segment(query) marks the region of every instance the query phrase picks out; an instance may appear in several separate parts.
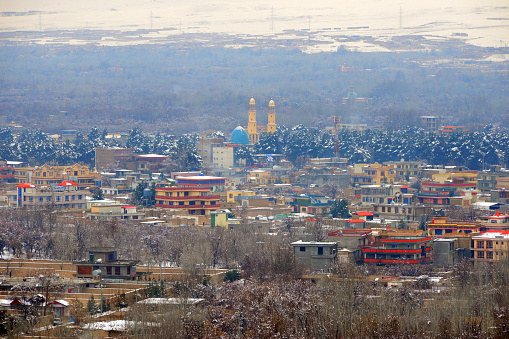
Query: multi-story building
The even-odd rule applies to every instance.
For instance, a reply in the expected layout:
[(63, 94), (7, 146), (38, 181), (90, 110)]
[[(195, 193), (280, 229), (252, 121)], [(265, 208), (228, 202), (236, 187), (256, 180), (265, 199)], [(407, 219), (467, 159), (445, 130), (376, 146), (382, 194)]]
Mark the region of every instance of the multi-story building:
[(473, 253), (471, 260), (476, 264), (484, 262), (494, 262), (509, 261), (509, 231), (489, 230), (477, 236), (472, 236), (472, 245), (471, 250)]
[(451, 201), (450, 197), (459, 197), (461, 191), (470, 190), (475, 190), (476, 186), (476, 183), (465, 182), (461, 180), (460, 181), (456, 181), (444, 183), (440, 183), (433, 181), (426, 181), (421, 183), (421, 191), (417, 194), (417, 198), (419, 203), (434, 205), (450, 205)]
[(177, 185), (184, 187), (207, 188), (213, 192), (223, 192), (226, 182), (226, 178), (222, 177), (208, 176), (199, 175), (197, 176), (191, 176), (179, 177), (175, 180), (177, 180)]
[(422, 164), (418, 162), (409, 162), (401, 161), (399, 162), (390, 162), (384, 163), (384, 165), (391, 166), (393, 167), (396, 173), (396, 179), (402, 180), (410, 177), (414, 177), (419, 176), (422, 172), (421, 166)]
[(296, 260), (305, 267), (311, 270), (323, 270), (327, 271), (331, 269), (336, 259), (338, 246), (336, 242), (304, 242), (300, 240), (299, 241), (292, 243), (293, 251)]
[(8, 183), (17, 183), (16, 178), (16, 168), (21, 169), (19, 168), (24, 168), (28, 167), (28, 164), (23, 162), (11, 161), (0, 161), (0, 180), (4, 181)]
[(134, 156), (134, 160), (136, 163), (136, 170), (141, 172), (148, 171), (153, 172), (157, 172), (163, 167), (166, 160), (171, 157), (163, 155), (155, 154), (140, 154)]
[(467, 235), (473, 233), (478, 233), (484, 230), (483, 226), (478, 222), (459, 221), (451, 220), (447, 217), (435, 217), (431, 222), (427, 224), (428, 234), (430, 236), (435, 237), (458, 236), (459, 234), (463, 234)]
[(218, 146), (213, 148), (212, 153), (212, 162), (213, 166), (221, 169), (234, 167), (235, 163), (235, 150), (238, 145), (226, 145), (224, 146)]
[(187, 210), (190, 215), (210, 215), (210, 212), (219, 209), (220, 207), (219, 203), (220, 197), (219, 195), (208, 195), (211, 191), (211, 187), (187, 187), (180, 186), (176, 187), (162, 187), (156, 188), (156, 207)]
[(292, 208), (292, 213), (306, 213), (315, 215), (320, 216), (325, 216), (329, 214), (334, 201), (329, 200), (326, 196), (314, 195), (306, 195), (302, 194), (300, 195), (292, 195), (288, 196), (293, 200), (289, 204)]
[(230, 203), (235, 203), (235, 198), (238, 197), (245, 197), (256, 196), (257, 194), (256, 192), (247, 190), (243, 190), (239, 191), (240, 190), (236, 190), (234, 191), (227, 191), (227, 202)]
[(368, 247), (362, 248), (365, 263), (390, 264), (398, 264), (402, 263), (411, 264), (419, 264), (431, 262), (431, 243), (432, 237), (414, 236), (390, 236), (388, 237), (383, 237), (372, 246)]
[(498, 179), (501, 178), (509, 177), (509, 170), (503, 169), (499, 166), (490, 166), (490, 171), (479, 171), (477, 181), (477, 187), (480, 191), (484, 193), (489, 192), (497, 188)]
[(457, 239), (453, 238), (437, 238), (433, 240), (433, 264), (438, 267), (443, 267), (447, 265), (453, 265), (459, 262), (463, 258), (459, 256), (460, 252), (457, 247), (458, 243)]
[(433, 181), (437, 183), (449, 183), (468, 184), (472, 185), (474, 189), (476, 188), (478, 175), (478, 171), (450, 171), (452, 172), (438, 173), (432, 175)]
[(199, 140), (195, 144), (196, 149), (198, 154), (202, 157), (203, 162), (207, 164), (211, 164), (213, 159), (213, 151), (215, 147), (221, 147), (224, 142), (224, 138), (216, 138), (212, 137), (200, 136)]
[(361, 202), (362, 206), (370, 206), (374, 204), (388, 204), (395, 203), (411, 205), (412, 203), (412, 195), (408, 193), (408, 186), (398, 185), (387, 185), (384, 184), (380, 185), (369, 185), (361, 186)]
[(98, 205), (91, 206), (91, 210), (87, 217), (92, 220), (102, 220), (109, 221), (114, 219), (129, 220), (137, 220), (142, 219), (146, 214), (142, 212), (138, 212), (136, 206), (128, 206), (116, 204), (96, 204)]
[(421, 116), (421, 126), (426, 130), (432, 132), (436, 132), (442, 128), (445, 124), (445, 119), (434, 116)]
[(396, 170), (392, 166), (388, 166), (377, 163), (373, 164), (354, 164), (354, 171), (351, 176), (351, 182), (353, 186), (358, 185), (363, 185), (380, 184), (384, 183), (389, 184), (393, 184), (396, 176)]
[(429, 206), (421, 205), (413, 205), (397, 203), (391, 203), (389, 204), (373, 204), (373, 212), (377, 217), (387, 219), (392, 219), (407, 220), (418, 221), (424, 215), (431, 215), (433, 209)]
[(139, 261), (131, 260), (118, 260), (116, 248), (104, 247), (89, 248), (89, 260), (73, 262), (76, 266), (77, 270), (76, 277), (81, 278), (94, 278), (94, 271), (103, 279), (115, 279), (134, 280), (143, 274), (136, 273), (136, 265)]
[(70, 182), (65, 182), (51, 187), (47, 186), (37, 187), (36, 185), (26, 182), (16, 186), (17, 190), (13, 191), (7, 193), (7, 202), (8, 206), (13, 207), (44, 208), (52, 208), (64, 210), (82, 210), (86, 209), (86, 195), (84, 192), (77, 190), (77, 184)]
[(65, 181), (72, 181), (77, 183), (77, 190), (93, 190), (99, 186), (101, 181), (101, 174), (96, 172), (91, 172), (89, 166), (86, 165), (76, 164), (69, 166), (53, 166), (45, 164), (41, 166), (31, 167), (23, 167), (15, 168), (15, 179), (16, 183), (32, 183), (41, 186), (53, 186)]
[(509, 215), (507, 214), (501, 214), (498, 210), (494, 215), (486, 217), (486, 221), (482, 223), (483, 227), (487, 230), (509, 230)]
[(95, 151), (95, 168), (99, 170), (108, 167), (125, 167), (124, 164), (129, 162), (133, 163), (134, 148), (127, 148), (113, 147), (109, 148), (97, 147)]

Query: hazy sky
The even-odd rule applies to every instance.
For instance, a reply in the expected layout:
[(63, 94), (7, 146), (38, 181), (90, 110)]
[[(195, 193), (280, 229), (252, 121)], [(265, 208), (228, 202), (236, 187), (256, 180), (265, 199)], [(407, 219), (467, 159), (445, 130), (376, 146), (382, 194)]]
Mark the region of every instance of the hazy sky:
[[(268, 34), (290, 29), (311, 29), (312, 31), (324, 29), (339, 30), (344, 34), (346, 29), (353, 26), (370, 26), (366, 35), (387, 36), (398, 34), (425, 34), (449, 36), (453, 33), (467, 33), (472, 43), (481, 45), (498, 46), (509, 43), (509, 0), (483, 0), (479, 1), (459, 0), (428, 0), (424, 1), (392, 0), (331, 1), (321, 0), (280, 0), (276, 1), (260, 0), (213, 1), (191, 0), (181, 1), (141, 0), (0, 0), (0, 7), (4, 15), (0, 21), (0, 31), (20, 31), (70, 29), (111, 29), (130, 30), (151, 28), (161, 30), (167, 28), (176, 28), (185, 32), (215, 32), (235, 34)], [(17, 12), (18, 15), (5, 16), (5, 12)], [(24, 13), (30, 11), (37, 11), (43, 13)], [(400, 18), (403, 30), (399, 30)]]

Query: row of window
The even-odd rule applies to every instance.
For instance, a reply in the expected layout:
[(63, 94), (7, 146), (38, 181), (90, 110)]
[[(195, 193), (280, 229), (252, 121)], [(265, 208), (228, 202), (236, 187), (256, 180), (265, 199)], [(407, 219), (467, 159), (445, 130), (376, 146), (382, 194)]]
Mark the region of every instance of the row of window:
[[(477, 253), (477, 258), (480, 259), (493, 259), (494, 257), (494, 252), (489, 251), (487, 252), (480, 251), (478, 252)], [(500, 252), (500, 255), (503, 256), (504, 256), (504, 253), (502, 252)], [(495, 252), (498, 257), (499, 253), (499, 252)]]
[[(121, 273), (121, 267), (116, 266), (114, 267), (115, 271), (115, 275), (120, 275)], [(106, 269), (106, 275), (112, 275), (112, 268), (111, 266), (107, 266)], [(131, 267), (129, 266), (127, 266), (127, 275), (130, 275), (131, 273)], [(99, 269), (99, 266), (94, 266), (94, 270)]]
[[(392, 213), (392, 209), (393, 207), (389, 206), (381, 206), (381, 212), (383, 212)], [(412, 208), (402, 208), (402, 213), (405, 214), (407, 213), (410, 214), (412, 213)], [(394, 212), (395, 213), (399, 213), (399, 207), (394, 207)], [(378, 212), (378, 206), (374, 206), (374, 212)]]
[[(186, 206), (185, 202), (182, 201), (178, 202), (177, 202), (170, 201), (165, 204), (172, 206)], [(186, 205), (189, 206), (195, 206), (197, 202), (198, 201), (188, 201), (190, 202)], [(200, 201), (200, 205), (206, 205), (206, 202), (204, 201)], [(210, 205), (214, 205), (217, 203), (214, 201), (210, 201)], [(163, 205), (165, 202), (161, 200), (160, 199), (159, 204)]]

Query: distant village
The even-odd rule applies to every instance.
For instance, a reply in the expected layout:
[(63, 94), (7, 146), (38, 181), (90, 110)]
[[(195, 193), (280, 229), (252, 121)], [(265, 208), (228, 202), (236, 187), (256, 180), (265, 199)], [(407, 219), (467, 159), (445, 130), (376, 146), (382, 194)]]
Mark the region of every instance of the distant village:
[[(120, 146), (95, 148), (94, 166), (81, 163), (35, 165), (27, 162), (2, 159), (0, 166), (2, 213), (43, 213), (69, 224), (87, 221), (103, 225), (124, 224), (128, 227), (149, 229), (155, 235), (174, 230), (189, 230), (209, 238), (210, 261), (170, 262), (136, 257), (126, 249), (119, 255), (118, 243), (89, 244), (80, 257), (55, 260), (40, 253), (29, 255), (26, 247), (1, 238), (3, 254), (0, 260), (0, 310), (3, 333), (55, 337), (68, 335), (76, 330), (90, 332), (95, 337), (121, 337), (136, 332), (140, 322), (149, 327), (169, 308), (177, 318), (177, 309), (203, 310), (216, 305), (205, 294), (182, 292), (191, 280), (198, 284), (211, 285), (250, 279), (246, 272), (257, 265), (276, 265), (279, 270), (311, 284), (348, 279), (389, 290), (418, 290), (428, 295), (445, 294), (463, 284), (453, 268), (459, 265), (475, 270), (485, 266), (509, 264), (509, 169), (490, 164), (481, 170), (471, 170), (463, 166), (431, 165), (422, 162), (401, 160), (381, 163), (351, 163), (342, 157), (304, 158), (298, 168), (281, 154), (253, 154), (250, 162), (241, 154), (260, 140), (260, 134), (273, 134), (277, 130), (275, 103), (270, 99), (267, 109), (258, 110), (258, 117), (267, 115), (267, 125), (258, 125), (256, 105), (253, 97), (249, 103), (246, 126), (239, 126), (230, 133), (210, 130), (197, 138), (194, 145), (202, 165), (200, 170), (171, 170), (169, 155), (140, 153), (126, 146), (127, 133), (107, 134)], [(273, 261), (254, 263), (254, 259), (230, 260), (213, 248), (227, 233), (252, 240), (250, 252), (272, 253)], [(447, 126), (440, 117), (422, 116), (422, 127), (430, 133), (452, 134), (466, 132), (462, 126)], [(337, 117), (329, 129), (333, 135), (348, 130), (365, 131), (366, 124), (342, 124)], [(63, 131), (53, 139), (57, 145), (76, 138), (76, 131)], [(484, 332), (490, 325), (494, 334), (499, 327), (479, 314), (476, 319)], [(150, 316), (142, 320), (124, 310), (145, 307)], [(344, 100), (370, 100), (352, 95)], [(20, 226), (29, 230), (34, 224), (28, 221)], [(506, 284), (502, 300), (508, 297)], [(293, 267), (282, 269), (282, 263)], [(258, 272), (260, 280), (268, 279)]]

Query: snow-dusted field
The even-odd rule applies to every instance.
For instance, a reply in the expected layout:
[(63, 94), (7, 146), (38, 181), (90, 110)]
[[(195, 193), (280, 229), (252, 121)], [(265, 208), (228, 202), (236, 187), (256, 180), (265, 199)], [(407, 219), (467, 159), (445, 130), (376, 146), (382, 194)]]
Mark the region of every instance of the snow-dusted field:
[[(283, 33), (288, 30), (302, 30), (325, 33), (318, 35), (325, 41), (336, 35), (355, 35), (381, 37), (390, 37), (396, 35), (421, 35), (433, 37), (450, 37), (454, 34), (474, 45), (500, 47), (509, 44), (509, 0), (450, 0), (446, 1), (432, 0), (370, 0), (348, 1), (321, 0), (309, 1), (298, 0), (216, 1), (190, 0), (185, 1), (167, 0), (89, 0), (85, 1), (69, 0), (0, 0), (0, 32), (71, 30), (89, 29), (133, 31), (139, 29), (153, 29), (157, 38), (169, 37), (183, 33), (204, 33), (245, 34), (264, 36)], [(143, 43), (150, 41), (150, 36), (130, 42), (106, 37), (104, 45)], [(84, 43), (78, 39), (66, 43)], [(325, 45), (323, 50), (331, 50), (331, 45)], [(361, 48), (373, 49), (373, 46), (361, 46)]]

